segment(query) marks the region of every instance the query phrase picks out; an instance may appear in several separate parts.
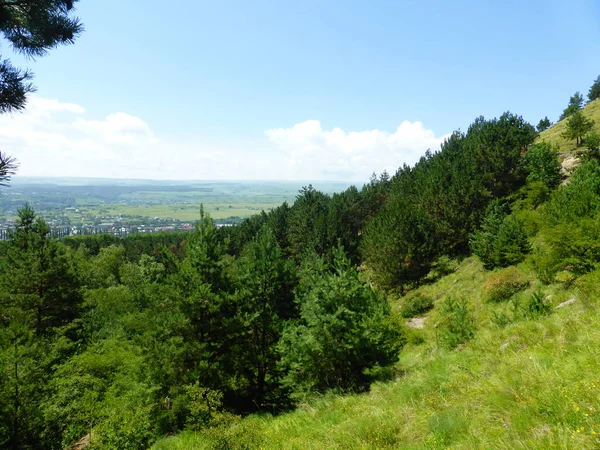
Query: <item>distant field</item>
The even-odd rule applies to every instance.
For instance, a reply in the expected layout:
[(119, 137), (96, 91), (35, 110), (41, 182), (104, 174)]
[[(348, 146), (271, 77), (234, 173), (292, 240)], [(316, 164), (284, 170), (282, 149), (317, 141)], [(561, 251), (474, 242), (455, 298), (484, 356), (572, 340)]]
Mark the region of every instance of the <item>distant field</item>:
[(15, 217), (17, 209), (28, 201), (37, 212), (48, 218), (68, 217), (72, 224), (86, 222), (98, 218), (121, 216), (134, 216), (189, 221), (198, 220), (200, 203), (213, 219), (243, 218), (275, 208), (284, 202), (293, 203), (300, 189), (311, 184), (317, 189), (329, 194), (342, 191), (348, 187), (350, 183), (335, 182), (269, 181), (225, 181), (221, 182), (129, 180), (32, 178), (16, 176), (9, 188), (0, 189), (0, 219), (11, 219)]
[[(177, 219), (183, 221), (191, 221), (198, 220), (200, 215), (199, 211), (200, 203), (196, 204), (133, 205), (105, 205), (89, 207), (82, 207), (79, 211), (87, 215), (102, 216), (115, 216), (120, 215), (150, 217), (167, 218)], [(204, 203), (204, 210), (214, 219), (222, 219), (232, 217), (239, 217), (244, 218), (259, 213), (263, 210), (267, 211), (280, 205), (283, 201), (263, 202), (241, 202), (238, 198), (238, 202), (224, 203)], [(82, 215), (69, 212), (68, 216), (73, 220)], [(288, 201), (294, 201), (292, 196)]]

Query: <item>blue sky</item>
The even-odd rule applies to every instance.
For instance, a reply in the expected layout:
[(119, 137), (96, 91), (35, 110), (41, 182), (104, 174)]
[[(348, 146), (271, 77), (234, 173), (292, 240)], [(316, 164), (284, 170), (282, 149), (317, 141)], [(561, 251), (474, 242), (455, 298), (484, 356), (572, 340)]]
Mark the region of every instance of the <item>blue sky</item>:
[[(77, 13), (87, 30), (74, 45), (53, 50), (45, 57), (29, 62), (11, 54), (13, 61), (34, 69), (38, 91), (27, 114), (1, 118), (0, 127), (12, 130), (0, 138), (0, 144), (21, 160), (20, 174), (188, 179), (339, 179), (364, 181), (373, 170), (392, 172), (404, 162), (412, 163), (429, 147), (436, 148), (442, 138), (454, 129), (466, 129), (476, 116), (494, 117), (509, 109), (534, 123), (547, 114), (554, 121), (576, 89), (585, 93), (600, 71), (600, 3), (594, 0), (460, 1), (230, 1), (80, 0)], [(7, 44), (2, 45), (3, 56), (8, 56)]]

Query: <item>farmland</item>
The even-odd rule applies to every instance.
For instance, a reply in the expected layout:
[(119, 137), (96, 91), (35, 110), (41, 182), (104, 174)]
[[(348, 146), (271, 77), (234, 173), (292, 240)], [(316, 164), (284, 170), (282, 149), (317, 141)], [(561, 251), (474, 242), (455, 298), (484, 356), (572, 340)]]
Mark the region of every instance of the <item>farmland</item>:
[[(37, 178), (15, 177), (11, 186), (0, 191), (0, 221), (9, 222), (15, 217), (17, 209), (27, 202), (46, 219), (57, 225), (95, 224), (127, 219), (131, 222), (150, 224), (158, 220), (162, 226), (171, 222), (193, 222), (199, 218), (199, 206), (203, 203), (205, 211), (215, 220), (222, 223), (235, 223), (246, 217), (275, 208), (284, 202), (293, 203), (299, 190), (310, 182), (209, 181), (172, 181), (66, 178)], [(350, 184), (337, 182), (312, 182), (315, 187), (330, 194), (344, 189)]]

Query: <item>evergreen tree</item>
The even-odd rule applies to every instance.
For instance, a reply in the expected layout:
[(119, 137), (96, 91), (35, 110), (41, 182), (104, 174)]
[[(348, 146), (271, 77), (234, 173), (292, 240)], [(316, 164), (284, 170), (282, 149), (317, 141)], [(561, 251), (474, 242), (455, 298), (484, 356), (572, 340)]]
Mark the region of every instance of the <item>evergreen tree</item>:
[(331, 389), (346, 391), (365, 389), (372, 380), (374, 369), (393, 363), (397, 358), (402, 342), (398, 329), (388, 322), (389, 307), (384, 297), (377, 294), (367, 285), (360, 282), (357, 272), (346, 256), (341, 246), (334, 251), (334, 272), (329, 272), (321, 258), (310, 258), (305, 261), (299, 290), (300, 320), (289, 325), (280, 344), (282, 363), (287, 373), (284, 383), (300, 397), (312, 391), (321, 392)]
[(552, 126), (552, 122), (549, 120), (547, 116), (545, 118), (540, 120), (540, 121), (536, 127), (537, 131), (540, 132), (544, 131)]
[(567, 107), (560, 116), (559, 120), (562, 120), (568, 117), (581, 110), (583, 107), (584, 100), (582, 95), (580, 92), (576, 92), (573, 96), (570, 97), (569, 103)]
[(588, 99), (590, 102), (600, 98), (600, 76), (598, 76), (590, 88), (588, 94)]
[(278, 389), (280, 375), (277, 367), (278, 355), (276, 346), (282, 332), (285, 321), (292, 319), (296, 314), (293, 291), (295, 284), (294, 268), (291, 262), (284, 260), (271, 230), (265, 227), (245, 249), (236, 266), (236, 301), (237, 305), (236, 318), (240, 327), (237, 342), (231, 350), (232, 364), (237, 367), (238, 383), (246, 385), (245, 392), (241, 392), (241, 401), (246, 397), (250, 402), (246, 408), (253, 409), (262, 409), (278, 406), (284, 399)]
[[(33, 57), (39, 57), (45, 55), (47, 51), (60, 45), (73, 43), (82, 30), (82, 26), (78, 19), (71, 15), (76, 0), (21, 0), (17, 1), (1, 0), (0, 5), (0, 31), (17, 52)], [(35, 90), (31, 82), (32, 76), (31, 72), (14, 67), (9, 60), (0, 58), (0, 113), (8, 113), (21, 110), (25, 107), (27, 95)], [(15, 160), (8, 155), (0, 153), (0, 182), (5, 183), (9, 181), (17, 166)]]
[(589, 132), (593, 129), (595, 123), (592, 119), (588, 118), (580, 111), (576, 111), (571, 115), (566, 124), (566, 130), (562, 133), (562, 137), (566, 139), (575, 139), (577, 147), (581, 145), (583, 137)]

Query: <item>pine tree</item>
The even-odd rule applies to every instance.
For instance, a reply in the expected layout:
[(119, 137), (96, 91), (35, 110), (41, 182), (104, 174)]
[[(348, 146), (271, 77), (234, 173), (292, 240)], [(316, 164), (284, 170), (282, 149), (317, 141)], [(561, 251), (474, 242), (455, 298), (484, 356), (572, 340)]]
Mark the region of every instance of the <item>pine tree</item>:
[(570, 97), (569, 103), (567, 107), (560, 116), (559, 120), (562, 120), (572, 115), (578, 111), (580, 111), (583, 107), (584, 100), (582, 95), (580, 92), (576, 92), (573, 96)]
[(589, 132), (593, 129), (595, 122), (591, 119), (587, 118), (581, 111), (577, 111), (571, 115), (566, 124), (566, 130), (562, 133), (562, 137), (569, 139), (575, 139), (577, 147), (581, 145), (583, 137)]
[(590, 88), (588, 94), (588, 98), (590, 102), (600, 98), (600, 76), (598, 76)]
[(545, 118), (540, 120), (540, 121), (536, 127), (537, 131), (540, 132), (544, 131), (552, 126), (552, 122), (549, 120), (547, 116)]
[[(79, 20), (71, 15), (74, 5), (79, 0), (21, 0), (17, 1), (0, 0), (0, 31), (16, 52), (32, 57), (44, 56), (48, 51), (60, 45), (73, 43), (83, 28)], [(7, 59), (3, 59), (0, 55), (0, 113), (8, 113), (21, 110), (25, 107), (27, 95), (36, 90), (31, 80), (33, 76), (30, 71), (17, 68)], [(0, 185), (9, 181), (17, 166), (16, 161), (6, 154), (0, 153)]]

